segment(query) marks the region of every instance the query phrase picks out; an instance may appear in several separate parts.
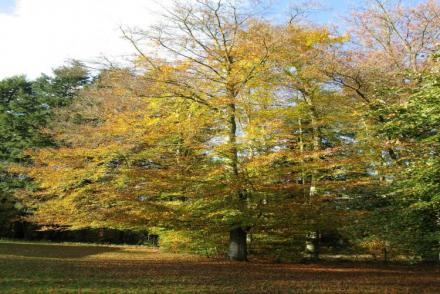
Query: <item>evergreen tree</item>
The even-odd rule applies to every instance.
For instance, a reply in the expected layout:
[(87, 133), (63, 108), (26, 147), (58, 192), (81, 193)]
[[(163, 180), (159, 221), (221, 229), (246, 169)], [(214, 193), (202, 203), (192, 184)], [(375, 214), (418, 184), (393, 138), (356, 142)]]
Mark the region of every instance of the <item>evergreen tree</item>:
[(9, 221), (16, 218), (19, 210), (23, 210), (23, 206), (12, 196), (14, 190), (21, 188), (29, 184), (27, 177), (22, 175), (7, 172), (8, 165), (12, 163), (19, 164), (28, 164), (32, 161), (26, 154), (25, 150), (55, 145), (53, 139), (45, 130), (53, 119), (54, 110), (59, 107), (68, 105), (81, 87), (88, 83), (89, 79), (88, 73), (80, 63), (76, 62), (71, 65), (55, 69), (53, 77), (44, 75), (35, 81), (29, 81), (23, 76), (11, 77), (0, 81), (0, 175), (1, 179), (0, 190), (2, 223), (6, 232), (9, 225)]

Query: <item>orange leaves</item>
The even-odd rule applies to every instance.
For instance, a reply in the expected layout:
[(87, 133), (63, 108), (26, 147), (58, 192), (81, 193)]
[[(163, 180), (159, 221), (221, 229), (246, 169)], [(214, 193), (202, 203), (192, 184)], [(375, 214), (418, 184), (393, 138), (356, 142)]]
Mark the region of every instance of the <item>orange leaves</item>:
[[(203, 230), (240, 224), (250, 226), (266, 222), (278, 228), (288, 229), (285, 220), (290, 215), (298, 215), (309, 189), (323, 191), (329, 186), (324, 178), (344, 164), (338, 158), (341, 146), (322, 147), (330, 133), (346, 127), (335, 122), (336, 112), (343, 113), (342, 109), (331, 104), (340, 99), (332, 90), (324, 89), (325, 78), (320, 71), (319, 53), (328, 46), (340, 41), (325, 30), (274, 26), (250, 18), (241, 23), (232, 14), (215, 22), (217, 12), (211, 11), (211, 18), (197, 19), (191, 9), (186, 18), (170, 17), (171, 27), (182, 29), (174, 36), (171, 30), (159, 30), (156, 40), (165, 54), (172, 54), (176, 59), (163, 60), (141, 56), (136, 64), (142, 66), (136, 74), (127, 70), (108, 70), (94, 86), (83, 93), (84, 97), (60, 117), (66, 117), (56, 136), (61, 147), (31, 153), (35, 165), (24, 169), (40, 185), (37, 218), (51, 215), (44, 221), (71, 224), (77, 227), (100, 224), (180, 227), (180, 220), (204, 225)], [(216, 33), (206, 31), (214, 28)]]

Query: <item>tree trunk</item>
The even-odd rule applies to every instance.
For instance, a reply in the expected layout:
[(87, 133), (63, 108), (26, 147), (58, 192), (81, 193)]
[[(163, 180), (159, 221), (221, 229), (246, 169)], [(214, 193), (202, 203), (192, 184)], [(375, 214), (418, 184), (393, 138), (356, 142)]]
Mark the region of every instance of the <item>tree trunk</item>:
[[(313, 162), (319, 160), (318, 152), (321, 151), (321, 136), (320, 131), (317, 120), (317, 116), (315, 107), (311, 98), (305, 98), (305, 102), (309, 105), (310, 109), (310, 114), (312, 130), (313, 141), (312, 142), (312, 149), (314, 153), (312, 157)], [(318, 261), (320, 254), (320, 234), (319, 230), (309, 232), (307, 237), (305, 246), (307, 258), (311, 261)], [(310, 186), (308, 198), (308, 205), (312, 205), (313, 200), (316, 196), (317, 190), (318, 174), (316, 168), (312, 170), (310, 178)], [(310, 219), (310, 224), (314, 223), (314, 219)]]
[(387, 241), (386, 240), (383, 248), (383, 252), (384, 262), (386, 264), (388, 264), (389, 260), (389, 251), (388, 253), (389, 242)]
[(306, 249), (307, 259), (311, 261), (318, 261), (320, 257), (320, 236), (319, 232), (311, 232), (308, 237), (306, 241)]
[(247, 232), (240, 227), (233, 229), (230, 232), (229, 248), (228, 255), (230, 260), (235, 261), (247, 261)]
[(434, 251), (430, 251), (423, 253), (421, 257), (423, 262), (432, 264), (437, 263), (437, 264), (440, 263), (440, 254)]
[[(237, 95), (237, 91), (231, 86), (228, 91), (231, 101), (229, 105), (229, 132), (230, 154), (232, 173), (235, 182), (239, 180), (239, 165), (238, 160), (237, 137), (236, 107), (235, 103), (235, 99)], [(229, 259), (235, 261), (247, 261), (247, 232), (240, 227), (238, 227), (230, 230), (229, 250), (228, 251)], [(238, 198), (238, 209), (242, 212), (246, 197), (241, 189), (236, 190), (236, 195)]]

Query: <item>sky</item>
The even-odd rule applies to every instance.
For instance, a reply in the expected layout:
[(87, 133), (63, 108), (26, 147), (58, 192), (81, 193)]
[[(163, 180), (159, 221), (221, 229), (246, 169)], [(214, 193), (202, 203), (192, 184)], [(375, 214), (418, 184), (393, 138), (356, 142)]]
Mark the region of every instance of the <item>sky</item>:
[[(310, 0), (306, 1), (279, 0), (277, 4), (279, 12), (282, 14), (289, 10), (289, 6), (298, 4), (308, 3), (312, 6), (317, 6), (318, 9), (313, 10), (308, 17), (315, 22), (321, 24), (332, 23), (341, 24), (341, 17), (347, 13), (354, 4), (354, 0), (336, 0), (318, 1)], [(360, 0), (356, 2), (363, 1)]]
[[(104, 56), (112, 60), (116, 60), (134, 54), (132, 47), (121, 36), (120, 27), (147, 27), (160, 19), (161, 5), (167, 5), (171, 0), (0, 0), (0, 79), (10, 76), (24, 74), (32, 79), (43, 73), (49, 74), (53, 68), (63, 65), (67, 60), (76, 59), (88, 62), (97, 61)], [(347, 13), (353, 0), (328, 0), (323, 2), (323, 8), (311, 15), (311, 19), (320, 23), (340, 23), (339, 17)], [(276, 0), (274, 14), (280, 17), (285, 14), (291, 0)]]
[[(64, 64), (66, 60), (75, 59), (90, 61), (97, 60), (103, 56), (113, 59), (134, 53), (130, 45), (121, 38), (120, 27), (147, 27), (158, 20), (160, 5), (151, 0), (6, 0), (0, 0), (0, 79), (13, 75), (24, 74), (33, 79), (43, 73), (50, 73), (52, 69)], [(164, 3), (170, 0), (160, 0)]]
[(12, 12), (14, 8), (15, 4), (15, 1), (13, 0), (4, 0), (0, 1), (0, 12)]

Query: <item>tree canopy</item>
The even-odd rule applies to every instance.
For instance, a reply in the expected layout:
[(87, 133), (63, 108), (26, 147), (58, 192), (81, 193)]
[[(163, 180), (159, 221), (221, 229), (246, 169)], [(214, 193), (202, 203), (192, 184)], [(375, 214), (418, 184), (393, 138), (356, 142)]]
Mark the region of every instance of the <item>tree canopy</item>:
[(33, 184), (31, 189), (21, 189), (16, 195), (32, 212), (27, 219), (42, 225), (76, 228), (143, 228), (161, 235), (164, 243), (175, 244), (187, 243), (208, 252), (227, 252), (231, 260), (247, 261), (248, 247), (256, 253), (269, 249), (270, 254), (292, 258), (306, 252), (309, 258), (317, 259), (322, 246), (364, 250), (378, 245), (386, 255), (401, 253), (429, 260), (439, 251), (438, 123), (439, 109), (438, 39), (440, 32), (440, 6), (434, 1), (427, 1), (413, 8), (376, 0), (352, 15), (352, 36), (340, 35), (325, 27), (291, 21), (275, 24), (233, 1), (177, 1), (159, 25), (146, 29), (125, 29), (121, 32), (138, 53), (132, 67), (105, 69), (92, 81), (80, 63), (54, 70), (54, 77), (43, 76), (31, 83), (21, 76), (0, 82), (0, 96), (2, 100), (0, 158), (9, 165), (9, 175), (29, 178)]

